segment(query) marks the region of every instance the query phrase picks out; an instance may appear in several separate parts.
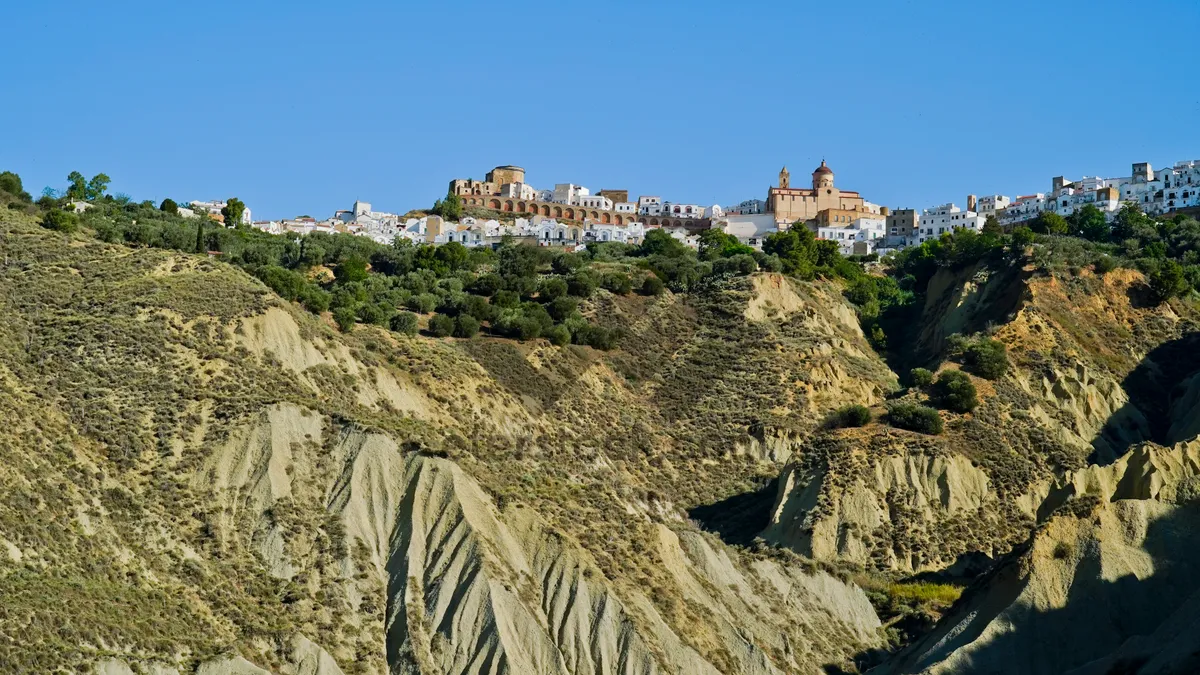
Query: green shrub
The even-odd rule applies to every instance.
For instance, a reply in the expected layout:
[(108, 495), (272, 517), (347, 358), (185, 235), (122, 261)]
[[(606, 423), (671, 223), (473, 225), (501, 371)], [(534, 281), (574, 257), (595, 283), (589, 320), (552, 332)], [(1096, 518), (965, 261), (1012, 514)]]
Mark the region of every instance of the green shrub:
[(1156, 305), (1161, 304), (1173, 297), (1184, 294), (1188, 289), (1182, 266), (1173, 260), (1165, 260), (1156, 270), (1149, 274), (1148, 281), (1151, 293), (1152, 299)]
[(584, 263), (580, 255), (573, 253), (564, 253), (554, 258), (551, 264), (552, 269), (556, 274), (567, 275), (577, 270)]
[(48, 229), (68, 233), (73, 232), (78, 229), (79, 221), (77, 214), (59, 209), (51, 209), (42, 219), (42, 226)]
[(1093, 264), (1093, 269), (1096, 274), (1103, 275), (1115, 269), (1118, 265), (1116, 259), (1110, 256), (1105, 255), (1096, 259), (1096, 260)]
[(360, 321), (366, 324), (377, 325), (387, 325), (391, 317), (395, 310), (391, 306), (378, 303), (372, 303), (368, 302), (358, 306), (357, 314)]
[(539, 298), (544, 302), (550, 302), (568, 295), (568, 286), (566, 281), (559, 277), (550, 277), (540, 281), (538, 292)]
[(1009, 366), (1006, 347), (1002, 342), (992, 339), (977, 342), (967, 347), (964, 353), (965, 360), (970, 369), (976, 374), (990, 380), (1001, 378), (1007, 371)]
[(664, 291), (665, 285), (661, 279), (656, 276), (652, 275), (645, 278), (641, 286), (641, 294), (649, 296), (656, 296), (661, 295)]
[(329, 309), (331, 301), (331, 293), (311, 285), (304, 289), (299, 299), (303, 303), (307, 310), (315, 314), (321, 314)]
[(604, 275), (601, 279), (601, 286), (612, 293), (620, 295), (628, 295), (632, 290), (632, 283), (629, 275), (621, 272), (611, 272)]
[(949, 370), (940, 373), (934, 386), (933, 396), (940, 406), (952, 412), (961, 413), (971, 412), (978, 404), (976, 388), (967, 374), (960, 371)]
[(429, 326), (429, 330), (430, 334), (436, 337), (446, 337), (451, 335), (455, 328), (455, 320), (450, 316), (443, 314), (436, 314), (430, 319)]
[(564, 325), (556, 325), (546, 332), (545, 336), (552, 345), (559, 346), (563, 346), (570, 343), (572, 337), (570, 332)]
[(499, 275), (492, 273), (479, 276), (470, 286), (470, 291), (476, 294), (489, 297), (494, 295), (503, 288), (503, 281)]
[(931, 435), (936, 435), (941, 433), (943, 429), (943, 422), (938, 412), (931, 408), (910, 403), (898, 403), (889, 407), (888, 414), (888, 423), (895, 427)]
[(569, 294), (576, 297), (587, 298), (593, 294), (597, 286), (595, 276), (585, 271), (578, 271), (570, 276), (567, 281)]
[(480, 322), (485, 321), (493, 321), (498, 312), (498, 308), (489, 303), (487, 299), (480, 296), (471, 295), (466, 297), (461, 309), (462, 312), (470, 315)]
[(516, 292), (509, 290), (500, 290), (492, 297), (492, 304), (499, 308), (512, 308), (517, 307), (520, 303), (520, 297)]
[(572, 334), (572, 340), (576, 343), (590, 346), (606, 351), (615, 348), (623, 335), (619, 329), (611, 329), (585, 324)]
[(910, 380), (913, 387), (924, 388), (932, 384), (934, 375), (930, 370), (923, 368), (915, 368), (910, 371)]
[(332, 314), (333, 319), (340, 329), (344, 332), (348, 332), (352, 331), (357, 320), (357, 313), (353, 306), (343, 306), (335, 309)]
[(439, 304), (439, 297), (430, 293), (421, 293), (411, 296), (407, 304), (408, 307), (415, 312), (423, 314), (427, 314), (434, 311)]
[(577, 307), (577, 301), (568, 297), (560, 297), (547, 304), (546, 307), (547, 311), (553, 320), (560, 323), (573, 314)]
[(946, 339), (946, 353), (952, 357), (957, 357), (963, 354), (970, 343), (968, 339), (959, 333), (950, 334)]
[(460, 314), (455, 320), (453, 332), (454, 337), (463, 338), (469, 338), (473, 337), (479, 332), (480, 324), (475, 318), (468, 314)]
[(390, 327), (392, 331), (408, 335), (416, 335), (418, 328), (418, 318), (416, 314), (402, 311), (394, 315), (390, 321)]
[(870, 409), (865, 406), (856, 404), (841, 407), (829, 415), (826, 421), (826, 426), (830, 428), (838, 428), (861, 427), (869, 423), (871, 419)]

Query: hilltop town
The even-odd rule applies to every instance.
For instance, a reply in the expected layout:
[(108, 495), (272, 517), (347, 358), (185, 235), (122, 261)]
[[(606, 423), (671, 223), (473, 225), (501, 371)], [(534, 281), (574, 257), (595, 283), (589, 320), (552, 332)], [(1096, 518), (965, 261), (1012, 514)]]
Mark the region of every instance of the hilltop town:
[[(1052, 178), (1049, 191), (1011, 197), (1001, 194), (967, 195), (964, 209), (951, 202), (919, 210), (884, 206), (869, 201), (859, 192), (837, 186), (833, 169), (824, 161), (811, 173), (811, 183), (793, 185), (790, 171), (785, 166), (763, 199), (749, 199), (728, 207), (673, 202), (656, 195), (642, 195), (633, 200), (627, 189), (602, 189), (595, 192), (575, 183), (560, 183), (540, 190), (527, 182), (525, 169), (512, 165), (496, 166), (481, 180), (451, 179), (445, 203), (454, 208), (414, 211), (404, 215), (373, 210), (371, 203), (359, 201), (323, 220), (307, 216), (282, 220), (252, 221), (248, 207), (242, 213), (241, 222), (271, 233), (341, 232), (361, 235), (387, 245), (399, 238), (418, 243), (438, 244), (457, 242), (469, 247), (493, 246), (506, 236), (547, 246), (585, 247), (590, 242), (640, 243), (649, 228), (661, 228), (691, 248), (698, 247), (700, 231), (716, 228), (759, 250), (766, 236), (803, 223), (819, 239), (836, 241), (843, 255), (883, 254), (919, 244), (960, 228), (981, 231), (990, 220), (1007, 231), (1052, 213), (1063, 218), (1094, 210), (1111, 222), (1125, 203), (1133, 203), (1148, 215), (1164, 215), (1178, 210), (1200, 207), (1200, 161), (1176, 162), (1171, 168), (1155, 170), (1149, 162), (1132, 163), (1131, 176), (1110, 178), (1084, 176), (1074, 181), (1061, 176)], [(218, 218), (226, 203), (194, 201), (185, 215), (204, 212)]]

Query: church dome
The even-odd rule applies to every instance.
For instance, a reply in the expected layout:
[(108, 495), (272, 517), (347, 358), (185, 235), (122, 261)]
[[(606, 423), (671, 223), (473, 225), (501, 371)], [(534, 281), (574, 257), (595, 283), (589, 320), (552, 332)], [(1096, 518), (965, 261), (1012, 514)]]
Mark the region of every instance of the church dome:
[(825, 160), (822, 160), (821, 164), (814, 172), (814, 174), (832, 174), (833, 172), (826, 164)]

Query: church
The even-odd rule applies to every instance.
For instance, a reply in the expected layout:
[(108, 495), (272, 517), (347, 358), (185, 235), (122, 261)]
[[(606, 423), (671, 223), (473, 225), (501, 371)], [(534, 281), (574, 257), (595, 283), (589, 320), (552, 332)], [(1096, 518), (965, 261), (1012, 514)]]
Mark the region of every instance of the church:
[(839, 189), (834, 185), (834, 173), (823, 159), (820, 166), (812, 172), (812, 188), (793, 188), (790, 184), (790, 174), (786, 166), (779, 172), (779, 186), (769, 188), (766, 204), (766, 211), (774, 214), (777, 222), (795, 223), (800, 222), (812, 225), (848, 224), (861, 217), (886, 215), (886, 209), (865, 201), (858, 192)]

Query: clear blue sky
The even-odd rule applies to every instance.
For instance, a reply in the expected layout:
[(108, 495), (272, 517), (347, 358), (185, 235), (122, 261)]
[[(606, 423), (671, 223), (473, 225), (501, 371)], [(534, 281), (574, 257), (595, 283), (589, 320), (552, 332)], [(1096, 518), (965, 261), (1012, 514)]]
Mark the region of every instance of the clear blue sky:
[(31, 192), (64, 185), (69, 170), (109, 173), (113, 189), (141, 200), (241, 197), (259, 218), (326, 216), (360, 198), (391, 212), (430, 205), (455, 177), (481, 178), (494, 164), (521, 164), (535, 187), (570, 182), (707, 205), (763, 196), (784, 163), (801, 184), (823, 156), (836, 171), (838, 185), (889, 207), (926, 207), (974, 193), (1046, 191), (1051, 175), (1128, 175), (1130, 162), (1200, 158), (1200, 1), (1166, 0), (1144, 5), (1106, 0), (1085, 3), (881, 0), (810, 2), (459, 2), (331, 1), (69, 2), (10, 2), (3, 11), (4, 52), (9, 56), (0, 108), (0, 168), (20, 172)]

